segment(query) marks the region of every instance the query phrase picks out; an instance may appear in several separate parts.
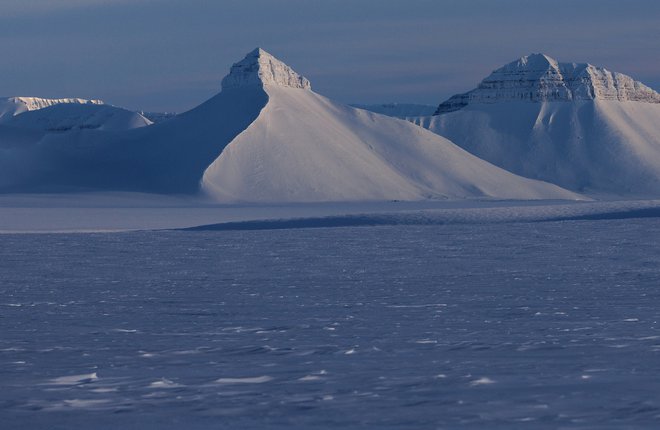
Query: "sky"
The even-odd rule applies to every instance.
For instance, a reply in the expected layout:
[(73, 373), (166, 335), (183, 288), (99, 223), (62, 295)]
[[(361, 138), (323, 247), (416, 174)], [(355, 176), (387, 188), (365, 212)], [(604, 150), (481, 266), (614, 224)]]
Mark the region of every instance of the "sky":
[(587, 62), (630, 75), (660, 91), (660, 0), (232, 0), (0, 0), (0, 96), (23, 96), (101, 98), (111, 104), (137, 110), (182, 112), (197, 105), (220, 91), (220, 82), (232, 64), (259, 45), (311, 80), (314, 91), (345, 103), (403, 102), (436, 105), (453, 94), (470, 90), (491, 71), (528, 53), (541, 52), (566, 62)]

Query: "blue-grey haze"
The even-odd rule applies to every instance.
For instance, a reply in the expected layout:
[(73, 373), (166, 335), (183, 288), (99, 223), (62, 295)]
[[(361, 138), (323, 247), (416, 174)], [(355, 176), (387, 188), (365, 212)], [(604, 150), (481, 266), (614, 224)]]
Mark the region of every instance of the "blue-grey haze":
[(495, 67), (531, 52), (544, 52), (563, 61), (586, 61), (631, 75), (657, 89), (660, 85), (660, 3), (656, 0), (560, 0), (551, 2), (532, 0), (277, 0), (60, 0), (4, 0), (0, 9), (0, 95), (73, 96), (104, 99), (111, 103), (135, 109), (181, 111), (194, 106), (219, 91), (219, 82), (232, 64), (257, 45), (267, 49), (310, 78), (318, 92), (344, 102), (378, 103), (391, 101), (436, 104), (452, 94), (470, 89)]

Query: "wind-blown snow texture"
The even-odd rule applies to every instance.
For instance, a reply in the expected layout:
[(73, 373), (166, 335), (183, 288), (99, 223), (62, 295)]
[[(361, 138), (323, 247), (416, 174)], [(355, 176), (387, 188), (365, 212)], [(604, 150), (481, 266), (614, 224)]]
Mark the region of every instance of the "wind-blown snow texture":
[(279, 202), (453, 198), (576, 199), (579, 195), (553, 185), (519, 177), (476, 158), (445, 139), (409, 123), (335, 103), (312, 92), (309, 81), (263, 50), (257, 48), (235, 65), (222, 82), (222, 92), (197, 108), (159, 124), (121, 132), (85, 130), (61, 134), (46, 134), (30, 145), (0, 142), (0, 176), (0, 191), (119, 190), (168, 193), (194, 193), (203, 191), (218, 201)]
[(479, 157), (517, 174), (550, 182), (575, 191), (596, 195), (641, 196), (660, 196), (660, 95), (626, 76), (585, 65), (559, 63), (545, 56), (536, 55), (523, 58), (496, 71), (475, 90), (445, 102), (439, 108), (440, 115), (415, 119), (417, 123), (447, 138)]
[(659, 290), (658, 223), (655, 219), (412, 227), (390, 227), (244, 232), (143, 232), (123, 234), (0, 235), (0, 307), (2, 318), (0, 337), (0, 413), (3, 428), (183, 429), (233, 428), (286, 429), (332, 428), (399, 429), (426, 428), (519, 428), (647, 429), (658, 427)]

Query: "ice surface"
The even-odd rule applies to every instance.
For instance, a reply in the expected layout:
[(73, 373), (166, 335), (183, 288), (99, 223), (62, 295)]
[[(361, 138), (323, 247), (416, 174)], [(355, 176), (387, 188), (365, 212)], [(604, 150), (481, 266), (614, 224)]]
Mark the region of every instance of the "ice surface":
[[(550, 428), (655, 429), (660, 411), (658, 373), (660, 260), (657, 252), (658, 218), (628, 219), (504, 223), (212, 232), (139, 232), (110, 234), (0, 235), (0, 363), (0, 414), (3, 428), (185, 429), (232, 428), (306, 429), (311, 428), (409, 429), (414, 428)], [(216, 383), (223, 378), (263, 383)]]

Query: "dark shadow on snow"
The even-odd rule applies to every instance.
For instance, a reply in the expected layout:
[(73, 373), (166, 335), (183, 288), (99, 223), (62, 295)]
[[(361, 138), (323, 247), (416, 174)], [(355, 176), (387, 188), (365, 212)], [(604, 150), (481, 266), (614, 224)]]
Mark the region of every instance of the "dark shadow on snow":
[(374, 226), (408, 224), (399, 222), (394, 219), (389, 219), (385, 217), (361, 216), (352, 216), (348, 217), (340, 216), (335, 217), (305, 218), (296, 219), (276, 220), (264, 220), (232, 222), (205, 225), (181, 229), (185, 231), (222, 231), (245, 230), (266, 230), (289, 229), (316, 228), (344, 227), (367, 226)]
[(521, 222), (544, 222), (614, 220), (648, 218), (660, 218), (660, 208), (654, 207), (611, 212), (595, 213), (582, 215), (547, 217), (540, 216), (536, 219), (527, 218), (504, 220), (490, 220), (486, 218), (482, 220), (461, 221), (415, 215), (354, 215), (285, 219), (259, 220), (230, 222), (204, 225), (180, 229), (184, 231), (235, 231), (325, 228), (346, 227), (412, 225), (437, 225), (474, 223), (479, 224)]
[(645, 208), (622, 211), (599, 213), (571, 216), (551, 218), (540, 220), (538, 222), (563, 221), (595, 220), (613, 220), (628, 219), (651, 218), (656, 218), (660, 217), (660, 208), (655, 207), (651, 208)]

